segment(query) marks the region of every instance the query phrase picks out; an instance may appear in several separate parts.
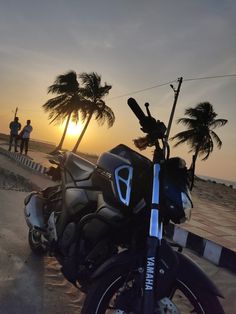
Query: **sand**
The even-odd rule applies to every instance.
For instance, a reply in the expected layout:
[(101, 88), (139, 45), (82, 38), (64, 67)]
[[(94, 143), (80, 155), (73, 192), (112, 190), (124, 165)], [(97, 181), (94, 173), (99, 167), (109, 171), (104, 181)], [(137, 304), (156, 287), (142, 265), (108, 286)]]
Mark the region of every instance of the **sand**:
[(221, 206), (229, 210), (231, 210), (235, 211), (235, 218), (236, 216), (236, 190), (231, 187), (224, 184), (216, 183), (213, 181), (202, 180), (198, 178), (195, 181), (194, 187), (192, 193), (193, 196), (196, 204), (195, 207), (197, 207), (198, 200), (200, 200), (207, 203), (210, 202), (214, 202), (217, 206)]

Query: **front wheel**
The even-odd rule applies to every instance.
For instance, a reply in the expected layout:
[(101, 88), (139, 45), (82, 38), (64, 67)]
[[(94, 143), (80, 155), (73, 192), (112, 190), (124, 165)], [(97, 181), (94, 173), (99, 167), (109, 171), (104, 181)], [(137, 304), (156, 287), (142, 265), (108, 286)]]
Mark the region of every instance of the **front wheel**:
[[(135, 278), (137, 276), (137, 272), (130, 272), (126, 270), (112, 269), (94, 283), (89, 291), (85, 300), (81, 314), (105, 314), (118, 313), (122, 314), (129, 313), (142, 314), (140, 299), (141, 293), (141, 289), (138, 290)], [(155, 313), (167, 313), (178, 314), (183, 313), (212, 314), (223, 314), (224, 312), (222, 307), (216, 295), (214, 295), (206, 291), (200, 291), (195, 288), (194, 285), (186, 284), (180, 280), (176, 279), (172, 289), (171, 293), (161, 300), (157, 300)]]
[(46, 250), (45, 247), (42, 242), (42, 236), (40, 232), (32, 228), (30, 228), (28, 234), (28, 240), (31, 250), (37, 255), (42, 255), (44, 254)]

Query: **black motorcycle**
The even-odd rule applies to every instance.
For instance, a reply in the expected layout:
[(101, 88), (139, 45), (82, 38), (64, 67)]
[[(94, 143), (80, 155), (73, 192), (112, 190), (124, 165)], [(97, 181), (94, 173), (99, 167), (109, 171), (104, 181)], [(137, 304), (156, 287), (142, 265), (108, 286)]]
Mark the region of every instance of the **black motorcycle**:
[(211, 314), (224, 313), (218, 298), (222, 296), (219, 290), (196, 264), (180, 252), (177, 246), (164, 238), (166, 227), (171, 221), (178, 224), (184, 222), (190, 215), (192, 204), (189, 188), (189, 178), (194, 176), (187, 169), (184, 160), (177, 157), (169, 159), (168, 131), (163, 123), (153, 118), (146, 103), (146, 116), (134, 99), (130, 98), (127, 103), (137, 117), (146, 136), (135, 141), (137, 148), (155, 147), (152, 161), (124, 145), (120, 145), (101, 155), (95, 165), (72, 153), (59, 154), (58, 161), (51, 161), (58, 166), (49, 171), (54, 179), (61, 179), (61, 184), (48, 188), (40, 192), (32, 192), (25, 200), (25, 216), (29, 229), (29, 245), (35, 253), (46, 253), (55, 256), (62, 266), (62, 272), (67, 279), (86, 294), (81, 314), (124, 313), (146, 314), (159, 313), (207, 313)]

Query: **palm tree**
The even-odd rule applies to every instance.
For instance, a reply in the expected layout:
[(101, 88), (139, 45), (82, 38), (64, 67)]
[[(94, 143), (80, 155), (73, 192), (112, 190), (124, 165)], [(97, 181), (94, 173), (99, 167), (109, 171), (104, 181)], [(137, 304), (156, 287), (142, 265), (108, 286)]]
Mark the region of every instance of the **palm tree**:
[(81, 115), (82, 122), (86, 116), (86, 107), (88, 102), (80, 95), (79, 88), (79, 84), (77, 80), (77, 75), (73, 70), (65, 74), (57, 76), (57, 77), (53, 85), (49, 86), (48, 93), (59, 94), (60, 95), (48, 100), (43, 106), (45, 112), (49, 113), (49, 117), (50, 123), (54, 123), (56, 124), (61, 123), (66, 120), (65, 126), (60, 142), (56, 148), (52, 153), (54, 153), (62, 148), (62, 147), (66, 134), (70, 119), (76, 123), (78, 122), (79, 118), (79, 111)]
[(224, 126), (228, 121), (225, 119), (216, 119), (217, 115), (212, 106), (209, 102), (203, 102), (198, 104), (193, 108), (187, 108), (185, 111), (186, 118), (181, 118), (177, 120), (177, 123), (182, 123), (187, 127), (187, 131), (182, 131), (171, 138), (172, 140), (175, 139), (179, 141), (173, 146), (177, 146), (186, 142), (190, 147), (190, 151), (188, 152), (193, 152), (191, 168), (193, 175), (195, 171), (196, 160), (198, 156), (202, 154), (202, 160), (206, 160), (213, 151), (214, 147), (214, 142), (219, 149), (222, 147), (222, 142), (218, 136), (213, 130), (217, 127)]
[(105, 83), (103, 86), (101, 83), (101, 76), (94, 72), (90, 73), (83, 73), (79, 75), (80, 78), (83, 84), (83, 88), (80, 88), (80, 91), (84, 98), (89, 101), (87, 108), (87, 119), (84, 127), (73, 149), (73, 152), (76, 152), (81, 141), (93, 116), (94, 115), (99, 124), (102, 125), (106, 122), (108, 123), (108, 127), (110, 127), (114, 124), (115, 116), (111, 108), (106, 105), (103, 99), (109, 92), (112, 86)]

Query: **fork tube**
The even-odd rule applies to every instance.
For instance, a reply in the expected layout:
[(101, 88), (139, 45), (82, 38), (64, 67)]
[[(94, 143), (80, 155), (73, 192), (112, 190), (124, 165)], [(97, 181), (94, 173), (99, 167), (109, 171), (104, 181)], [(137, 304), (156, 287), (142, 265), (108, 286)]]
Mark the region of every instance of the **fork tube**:
[(154, 163), (153, 170), (153, 177), (152, 200), (151, 211), (150, 215), (149, 234), (147, 238), (147, 246), (146, 267), (145, 272), (144, 293), (143, 314), (150, 314), (154, 313), (156, 299), (155, 294), (155, 285), (154, 287), (155, 279), (155, 273), (157, 262), (156, 257), (158, 256), (157, 253), (158, 248), (161, 242), (163, 229), (162, 223), (159, 222), (159, 206), (160, 184), (159, 179), (160, 167), (160, 163)]

